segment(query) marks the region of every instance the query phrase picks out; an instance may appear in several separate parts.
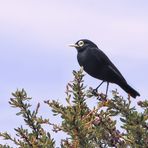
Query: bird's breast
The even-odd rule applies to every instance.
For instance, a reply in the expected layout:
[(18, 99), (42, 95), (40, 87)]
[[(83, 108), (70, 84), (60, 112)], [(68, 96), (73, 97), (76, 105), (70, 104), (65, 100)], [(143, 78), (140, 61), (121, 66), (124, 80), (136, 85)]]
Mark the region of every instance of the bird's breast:
[(99, 62), (99, 59), (96, 59), (93, 55), (92, 57), (91, 53), (87, 53), (87, 54), (83, 52), (83, 54), (79, 53), (78, 53), (77, 57), (79, 65), (82, 66), (83, 66), (84, 70), (85, 71), (90, 75), (96, 78), (102, 79), (100, 78), (102, 77), (98, 77), (102, 74), (101, 73), (103, 66), (100, 60)]

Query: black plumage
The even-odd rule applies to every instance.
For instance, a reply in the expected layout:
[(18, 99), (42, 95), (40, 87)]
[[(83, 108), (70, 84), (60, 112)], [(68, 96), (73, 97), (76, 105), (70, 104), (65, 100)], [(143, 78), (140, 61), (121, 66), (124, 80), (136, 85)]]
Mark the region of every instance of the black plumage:
[(86, 39), (82, 39), (78, 41), (74, 44), (69, 46), (75, 47), (77, 50), (78, 51), (77, 58), (80, 66), (83, 66), (84, 70), (85, 71), (90, 75), (95, 78), (102, 80), (103, 82), (107, 82), (107, 84), (112, 83), (114, 83), (118, 85), (129, 94), (134, 98), (136, 98), (136, 96), (140, 96), (140, 94), (130, 86), (120, 72), (116, 67), (104, 53), (104, 52), (99, 49), (92, 41)]

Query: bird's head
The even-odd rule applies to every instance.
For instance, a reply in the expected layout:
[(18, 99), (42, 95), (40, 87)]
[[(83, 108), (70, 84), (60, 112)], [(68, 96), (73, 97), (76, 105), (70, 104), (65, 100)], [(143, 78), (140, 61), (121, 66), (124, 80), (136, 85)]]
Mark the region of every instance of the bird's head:
[(76, 48), (78, 52), (82, 52), (83, 51), (86, 49), (97, 47), (97, 45), (96, 45), (91, 41), (86, 39), (82, 39), (78, 41), (74, 44), (70, 44), (69, 46), (71, 47), (75, 47)]

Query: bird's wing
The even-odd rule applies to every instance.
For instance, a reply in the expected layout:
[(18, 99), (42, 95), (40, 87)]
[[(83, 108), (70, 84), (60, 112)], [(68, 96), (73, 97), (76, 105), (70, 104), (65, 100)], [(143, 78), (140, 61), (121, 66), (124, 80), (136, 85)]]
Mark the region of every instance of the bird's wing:
[(109, 67), (110, 69), (111, 71), (112, 69), (112, 72), (119, 76), (123, 81), (126, 81), (120, 72), (116, 67), (110, 60), (106, 55), (104, 52), (97, 48), (94, 48), (96, 49), (92, 51), (94, 52), (92, 52), (98, 61), (101, 62), (105, 67), (105, 65)]
[(103, 63), (101, 64), (108, 65), (112, 63), (108, 57), (106, 56), (104, 52), (97, 48), (93, 48), (95, 49), (92, 49), (92, 54), (94, 54), (94, 57), (97, 57), (95, 58)]

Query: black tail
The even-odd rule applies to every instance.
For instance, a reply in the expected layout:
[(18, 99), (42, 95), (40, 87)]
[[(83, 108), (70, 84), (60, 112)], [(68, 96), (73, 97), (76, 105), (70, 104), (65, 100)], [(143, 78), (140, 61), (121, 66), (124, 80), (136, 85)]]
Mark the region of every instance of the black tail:
[(120, 85), (121, 88), (134, 98), (137, 98), (135, 97), (140, 96), (140, 94), (134, 89), (129, 85), (127, 83), (123, 83), (125, 84)]

